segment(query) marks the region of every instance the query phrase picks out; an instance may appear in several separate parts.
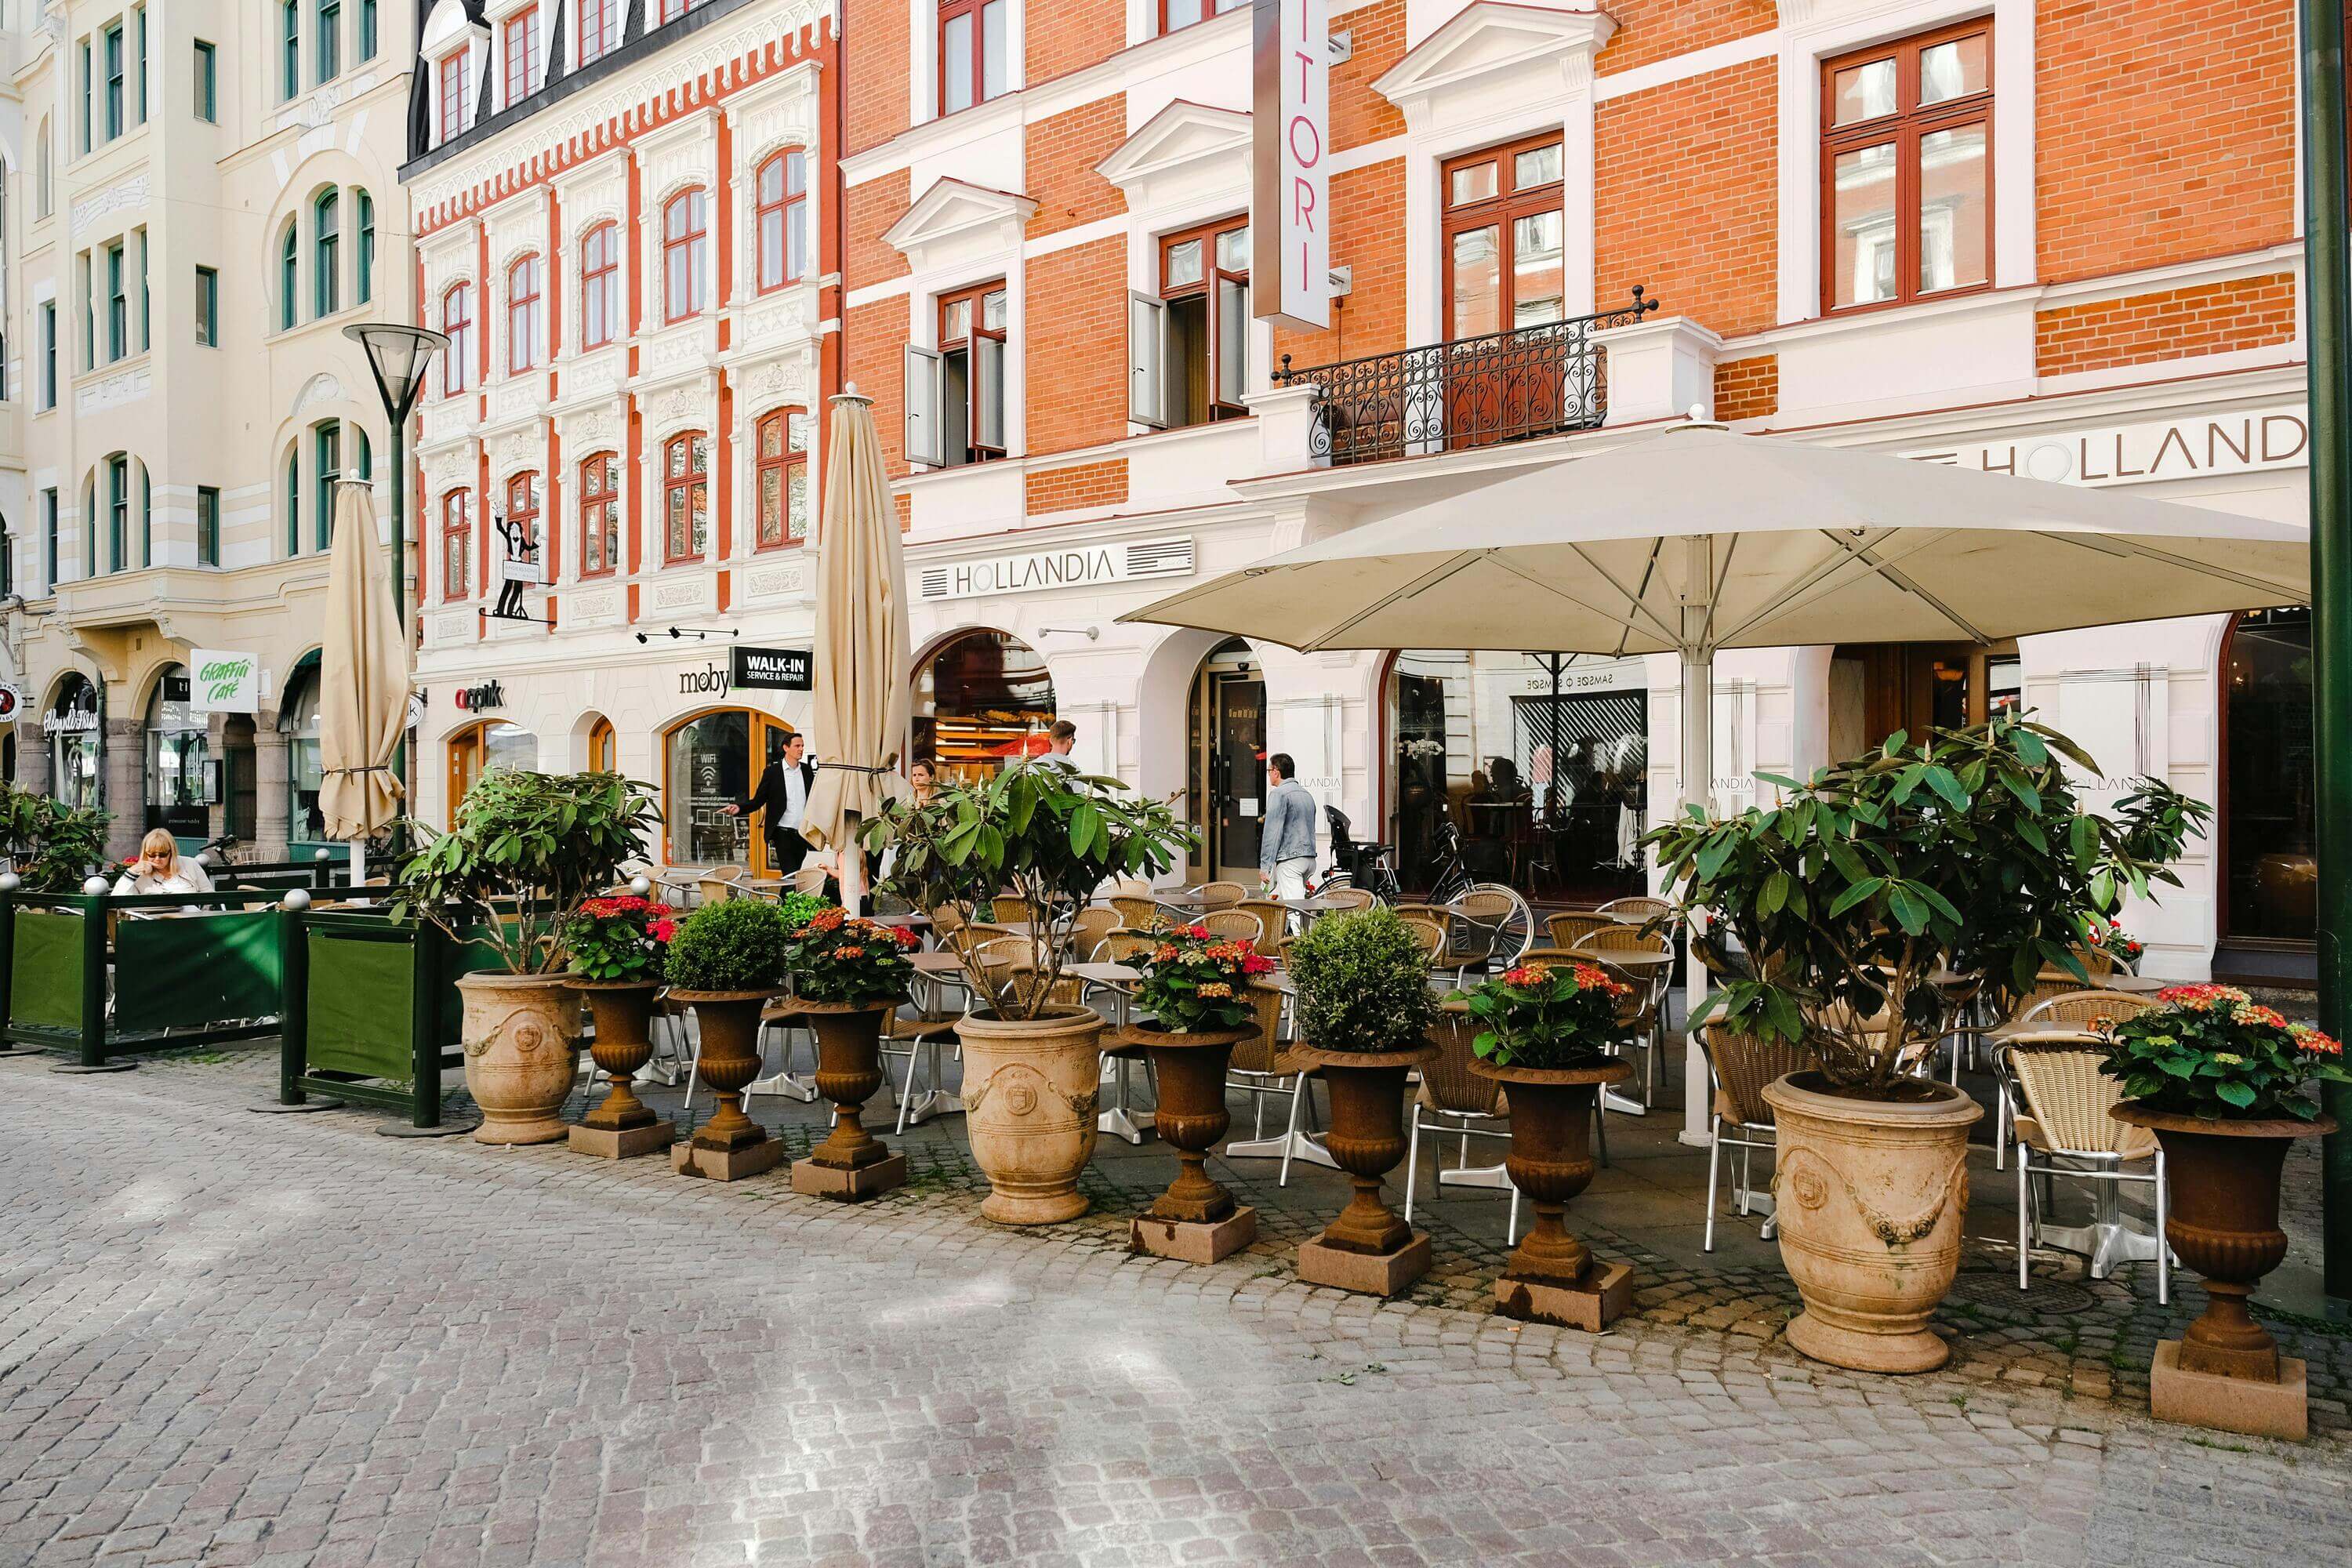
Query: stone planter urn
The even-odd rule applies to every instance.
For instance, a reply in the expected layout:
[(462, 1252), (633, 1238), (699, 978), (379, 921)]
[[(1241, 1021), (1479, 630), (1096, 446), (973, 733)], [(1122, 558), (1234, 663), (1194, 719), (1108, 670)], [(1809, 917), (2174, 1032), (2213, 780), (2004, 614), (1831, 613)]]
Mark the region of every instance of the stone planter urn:
[(1589, 1186), (1598, 1168), (1590, 1140), (1600, 1089), (1629, 1079), (1633, 1065), (1620, 1060), (1580, 1069), (1503, 1067), (1473, 1058), (1470, 1072), (1507, 1085), (1511, 1140), (1504, 1165), (1509, 1179), (1533, 1206), (1535, 1221), (1497, 1279), (1496, 1310), (1502, 1315), (1597, 1331), (1631, 1307), (1632, 1278), (1628, 1264), (1600, 1264), (1588, 1247), (1563, 1226), (1564, 1205)]
[(1231, 1050), (1255, 1030), (1200, 1030), (1181, 1032), (1136, 1027), (1122, 1037), (1149, 1050), (1159, 1087), (1155, 1123), (1162, 1141), (1178, 1153), (1180, 1171), (1166, 1191), (1130, 1227), (1130, 1251), (1194, 1263), (1213, 1263), (1248, 1245), (1258, 1234), (1255, 1208), (1236, 1205), (1231, 1193), (1205, 1172), (1205, 1157), (1231, 1124), (1224, 1091)]
[(1428, 1045), (1386, 1052), (1335, 1051), (1303, 1046), (1293, 1047), (1297, 1059), (1321, 1071), (1330, 1101), (1330, 1127), (1324, 1147), (1355, 1184), (1352, 1200), (1318, 1238), (1301, 1245), (1299, 1276), (1309, 1282), (1386, 1298), (1399, 1294), (1430, 1268), (1433, 1249), (1427, 1234), (1413, 1232), (1382, 1198), (1382, 1177), (1402, 1161), (1408, 1150), (1402, 1105), (1408, 1071), (1436, 1058), (1438, 1047)]
[(488, 1144), (534, 1144), (563, 1140), (568, 1130), (559, 1115), (573, 1084), (579, 1003), (569, 976), (480, 973), (461, 975), (457, 981), (462, 1003), (461, 1036), (467, 1087), (484, 1117), (471, 1136)]
[(908, 1161), (872, 1135), (861, 1123), (862, 1105), (883, 1083), (879, 1045), (882, 1031), (896, 1009), (889, 1004), (833, 1003), (792, 999), (786, 1004), (804, 1018), (816, 1037), (819, 1064), (814, 1081), (817, 1091), (835, 1106), (835, 1121), (827, 1137), (792, 1168), (791, 1180), (795, 1192), (847, 1201), (861, 1200), (905, 1184)]
[(607, 1159), (627, 1158), (668, 1149), (675, 1142), (675, 1127), (636, 1099), (633, 1086), (634, 1076), (651, 1058), (650, 1025), (659, 983), (652, 981), (605, 982), (574, 979), (572, 987), (585, 995), (594, 1026), (591, 1057), (609, 1086), (605, 1100), (568, 1131), (572, 1151)]
[(2308, 1436), (2306, 1363), (2280, 1355), (2275, 1342), (2248, 1310), (2252, 1290), (2285, 1257), (2288, 1239), (2278, 1225), (2283, 1161), (2294, 1139), (2336, 1131), (2333, 1118), (2231, 1121), (2169, 1113), (2126, 1102), (2110, 1110), (2115, 1119), (2152, 1130), (2165, 1153), (2170, 1203), (2163, 1236), (2181, 1262), (2201, 1277), (2209, 1303), (2179, 1340), (2159, 1342), (2151, 1374), (2151, 1410), (2160, 1419), (2253, 1435), (2301, 1440)]
[(1008, 1226), (1044, 1225), (1074, 1219), (1086, 1213), (1090, 1202), (1076, 1191), (1077, 1177), (1095, 1150), (1102, 1018), (1089, 1007), (1049, 1007), (1042, 1017), (1025, 1021), (974, 1012), (957, 1026), (964, 1054), (963, 1096), (971, 1152), (993, 1189), (981, 1205), (983, 1218)]
[(757, 1046), (761, 1010), (773, 990), (704, 991), (671, 989), (670, 998), (693, 1007), (700, 1035), (698, 1074), (715, 1098), (717, 1110), (690, 1140), (673, 1150), (673, 1166), (679, 1173), (731, 1182), (769, 1170), (782, 1160), (782, 1145), (742, 1110), (742, 1089), (755, 1079), (761, 1064)]
[(1782, 1258), (1806, 1305), (1787, 1328), (1789, 1342), (1808, 1357), (1857, 1371), (1909, 1373), (1931, 1371), (1948, 1360), (1949, 1346), (1927, 1325), (1958, 1273), (1968, 1196), (1967, 1137), (1983, 1110), (1958, 1088), (1925, 1080), (1906, 1080), (1906, 1100), (1873, 1100), (1839, 1092), (1817, 1071), (1784, 1076), (1763, 1090), (1776, 1112), (1779, 1145), (1773, 1180)]

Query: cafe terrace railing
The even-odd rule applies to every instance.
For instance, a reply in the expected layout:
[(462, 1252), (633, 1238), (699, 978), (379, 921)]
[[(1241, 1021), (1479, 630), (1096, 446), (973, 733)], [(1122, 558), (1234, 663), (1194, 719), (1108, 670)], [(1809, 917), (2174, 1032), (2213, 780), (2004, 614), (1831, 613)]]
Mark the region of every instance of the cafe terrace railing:
[(1618, 310), (1297, 370), (1286, 354), (1273, 378), (1276, 386), (1314, 385), (1318, 393), (1309, 437), (1309, 459), (1318, 465), (1344, 466), (1462, 450), (1600, 426), (1607, 412), (1606, 358), (1594, 332), (1635, 324), (1660, 305), (1635, 285), (1630, 305)]

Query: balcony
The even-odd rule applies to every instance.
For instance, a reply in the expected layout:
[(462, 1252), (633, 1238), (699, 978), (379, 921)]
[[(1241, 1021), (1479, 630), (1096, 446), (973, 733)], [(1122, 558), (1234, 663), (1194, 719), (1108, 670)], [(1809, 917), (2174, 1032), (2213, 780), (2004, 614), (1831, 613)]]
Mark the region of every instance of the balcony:
[(1660, 304), (1637, 286), (1624, 309), (1295, 371), (1286, 358), (1273, 378), (1276, 385), (1317, 388), (1308, 453), (1313, 464), (1338, 467), (1465, 450), (1597, 427), (1607, 416), (1607, 374), (1598, 332), (1637, 325)]

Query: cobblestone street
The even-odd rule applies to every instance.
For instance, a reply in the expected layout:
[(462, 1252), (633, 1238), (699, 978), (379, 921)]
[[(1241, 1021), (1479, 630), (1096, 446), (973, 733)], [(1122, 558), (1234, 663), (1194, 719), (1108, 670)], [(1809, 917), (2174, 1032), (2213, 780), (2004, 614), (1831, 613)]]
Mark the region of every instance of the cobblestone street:
[[(1287, 1258), (1317, 1201), (1276, 1199), (1271, 1167), (1249, 1168), (1268, 1235), (1255, 1250), (1205, 1269), (1126, 1256), (1123, 1215), (1169, 1173), (1156, 1146), (1097, 1161), (1097, 1215), (1045, 1235), (1007, 1234), (978, 1220), (954, 1121), (909, 1133), (915, 1183), (864, 1210), (793, 1196), (779, 1173), (727, 1188), (676, 1179), (658, 1160), (611, 1167), (562, 1151), (380, 1139), (367, 1113), (257, 1118), (275, 1056), (257, 1050), (95, 1078), (57, 1079), (41, 1060), (0, 1063), (7, 1155), (0, 1244), (0, 1563), (2267, 1563), (2341, 1562), (2352, 1534), (2352, 1459), (2340, 1402), (2347, 1342), (2317, 1330), (2281, 1337), (2313, 1362), (2316, 1439), (2297, 1447), (2157, 1426), (2145, 1415), (2143, 1341), (2200, 1303), (2189, 1282), (2168, 1315), (2116, 1281), (2043, 1292), (2045, 1319), (1985, 1291), (1948, 1310), (1955, 1365), (1920, 1380), (1861, 1379), (1801, 1362), (1776, 1335), (1790, 1304), (1784, 1278), (1759, 1261), (1702, 1268), (1587, 1226), (1598, 1246), (1643, 1264), (1641, 1310), (1603, 1337), (1513, 1324), (1478, 1310), (1500, 1239), (1430, 1215), (1442, 1268), (1412, 1298), (1386, 1306), (1300, 1285)], [(815, 1120), (793, 1106), (785, 1135), (803, 1147)]]

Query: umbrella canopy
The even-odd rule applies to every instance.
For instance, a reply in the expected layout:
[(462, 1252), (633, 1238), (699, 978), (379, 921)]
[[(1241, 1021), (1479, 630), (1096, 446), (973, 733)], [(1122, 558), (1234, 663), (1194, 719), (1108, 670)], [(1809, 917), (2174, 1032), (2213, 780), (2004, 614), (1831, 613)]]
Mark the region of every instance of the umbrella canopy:
[(329, 839), (362, 840), (394, 821), (405, 793), (390, 768), (405, 725), (410, 687), (407, 644), (394, 605), (367, 483), (347, 480), (337, 485), (320, 691), (320, 758), (323, 776), (319, 803)]
[[(873, 816), (884, 800), (883, 774), (903, 747), (909, 721), (910, 646), (902, 542), (868, 400), (853, 387), (831, 400), (834, 407), (817, 545), (815, 642), (810, 730), (835, 765), (821, 766), (808, 803), (803, 835), (819, 847), (847, 844), (852, 818)], [(845, 893), (856, 858), (844, 857)]]

